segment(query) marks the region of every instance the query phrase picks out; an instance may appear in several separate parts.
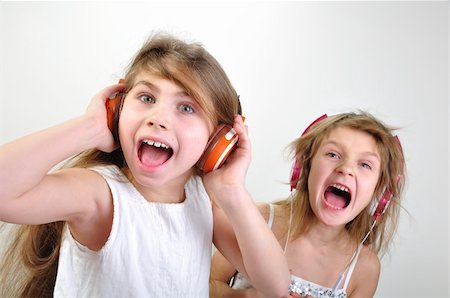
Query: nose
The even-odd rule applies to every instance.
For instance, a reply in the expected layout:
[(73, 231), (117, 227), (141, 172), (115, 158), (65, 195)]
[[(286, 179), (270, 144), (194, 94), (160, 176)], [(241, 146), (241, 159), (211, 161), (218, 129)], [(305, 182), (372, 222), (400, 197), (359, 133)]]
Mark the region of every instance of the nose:
[(164, 129), (164, 130), (168, 128), (170, 123), (169, 116), (167, 109), (163, 104), (155, 104), (149, 112), (149, 114), (146, 121), (148, 126), (151, 126), (160, 129)]
[(336, 169), (336, 172), (341, 174), (344, 175), (348, 175), (353, 177), (354, 175), (354, 170), (350, 163), (349, 162), (344, 160), (344, 161), (341, 162)]

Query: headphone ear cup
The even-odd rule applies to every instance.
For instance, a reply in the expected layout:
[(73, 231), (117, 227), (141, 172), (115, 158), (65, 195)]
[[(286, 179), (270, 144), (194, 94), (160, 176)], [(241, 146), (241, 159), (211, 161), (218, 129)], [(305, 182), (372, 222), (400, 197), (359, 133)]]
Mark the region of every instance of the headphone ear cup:
[(118, 125), (121, 108), (122, 108), (123, 100), (124, 93), (119, 93), (114, 96), (114, 98), (107, 99), (106, 103), (107, 115), (107, 120), (108, 126), (113, 136), (116, 143), (119, 141), (118, 130)]
[(238, 136), (235, 130), (229, 125), (220, 125), (207, 143), (206, 148), (196, 165), (204, 172), (207, 173), (219, 168), (220, 168), (235, 148), (238, 140)]
[[(295, 163), (293, 165), (291, 172), (290, 187), (290, 191), (291, 191), (297, 187), (298, 181), (301, 175), (301, 165), (299, 155), (297, 154), (295, 159)], [(323, 114), (315, 120), (305, 129), (301, 135), (302, 136), (306, 134), (312, 126), (324, 119), (327, 118), (327, 114)]]
[(301, 174), (301, 170), (300, 161), (298, 157), (299, 156), (296, 156), (295, 161), (293, 165), (291, 170), (290, 187), (290, 191), (291, 191), (296, 188)]
[[(391, 189), (386, 188), (383, 192), (376, 204), (377, 205), (374, 204), (371, 209), (372, 210), (371, 212), (373, 216), (374, 221), (377, 221), (382, 214), (386, 211), (386, 209), (390, 203), (393, 196), (393, 193), (389, 190)], [(400, 183), (400, 176), (398, 176), (397, 179), (397, 184)]]
[(384, 191), (378, 200), (375, 206), (375, 203), (372, 208), (372, 214), (374, 221), (377, 221), (381, 215), (385, 212), (390, 202), (393, 195), (389, 189), (385, 189)]
[[(124, 92), (119, 92), (115, 94), (113, 98), (108, 98), (105, 103), (107, 111), (107, 121), (108, 127), (112, 133), (115, 141), (117, 144), (119, 141), (118, 130), (118, 126), (119, 118), (123, 103), (123, 101), (125, 94)], [(125, 84), (125, 79), (121, 78), (118, 83), (121, 84)]]

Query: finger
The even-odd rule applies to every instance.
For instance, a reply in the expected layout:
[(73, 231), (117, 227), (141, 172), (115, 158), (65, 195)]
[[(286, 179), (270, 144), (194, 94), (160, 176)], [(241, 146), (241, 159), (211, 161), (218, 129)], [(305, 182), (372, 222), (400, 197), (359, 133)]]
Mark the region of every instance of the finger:
[(99, 92), (99, 94), (102, 98), (106, 99), (109, 98), (116, 93), (125, 91), (125, 85), (123, 84), (116, 84), (108, 86)]
[(240, 115), (236, 116), (234, 120), (233, 129), (237, 132), (240, 137), (248, 138), (248, 126), (244, 124), (243, 120), (242, 119)]

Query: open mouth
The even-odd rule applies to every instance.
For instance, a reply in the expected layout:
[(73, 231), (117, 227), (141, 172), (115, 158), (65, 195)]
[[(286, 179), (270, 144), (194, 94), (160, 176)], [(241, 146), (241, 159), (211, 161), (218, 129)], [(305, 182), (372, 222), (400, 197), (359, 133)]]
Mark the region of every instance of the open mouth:
[(161, 165), (171, 158), (173, 154), (173, 149), (167, 145), (163, 143), (151, 140), (146, 139), (141, 142), (138, 152), (138, 156), (141, 163), (147, 167), (155, 167)]
[(350, 191), (347, 187), (337, 184), (333, 184), (329, 186), (326, 188), (324, 196), (325, 198), (325, 202), (327, 206), (333, 209), (340, 210), (346, 208), (350, 203), (351, 199), (351, 195)]

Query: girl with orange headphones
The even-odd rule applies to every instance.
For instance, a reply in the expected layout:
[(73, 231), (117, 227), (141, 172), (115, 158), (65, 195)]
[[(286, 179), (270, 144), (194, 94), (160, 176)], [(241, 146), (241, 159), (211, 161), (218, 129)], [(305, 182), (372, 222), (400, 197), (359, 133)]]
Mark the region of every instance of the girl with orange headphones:
[[(260, 205), (260, 209), (284, 250), (291, 274), (290, 295), (296, 297), (373, 297), (377, 287), (380, 271), (379, 255), (387, 251), (397, 226), (404, 173), (404, 155), (398, 139), (391, 134), (392, 129), (368, 113), (344, 113), (328, 117), (324, 115), (311, 124), (300, 137), (292, 143), (295, 159), (290, 183), (292, 192), (289, 198), (269, 205), (265, 204)], [(210, 297), (258, 297), (258, 291), (252, 288), (244, 273), (240, 273), (227, 262), (219, 252), (212, 257)]]
[[(187, 43), (166, 34), (157, 34), (148, 41), (134, 58), (123, 83), (108, 87), (93, 98), (85, 114), (62, 124), (0, 146), (0, 221), (22, 224), (1, 267), (0, 297), (208, 297), (212, 243), (268, 297), (280, 297), (288, 294), (289, 272), (282, 250), (245, 188), (244, 182), (251, 155), (247, 129), (239, 115), (240, 107), (237, 94), (219, 63), (199, 43)], [(225, 133), (224, 139), (233, 140), (238, 133), (237, 148), (222, 168), (206, 174), (201, 172), (208, 163), (196, 166), (216, 126), (221, 124), (233, 125), (233, 129)], [(121, 93), (112, 104), (113, 121), (107, 125), (107, 99), (117, 93)], [(75, 155), (64, 169), (50, 171), (54, 166)], [(213, 169), (219, 167), (221, 159), (211, 163)], [(273, 271), (263, 270), (267, 263)]]

